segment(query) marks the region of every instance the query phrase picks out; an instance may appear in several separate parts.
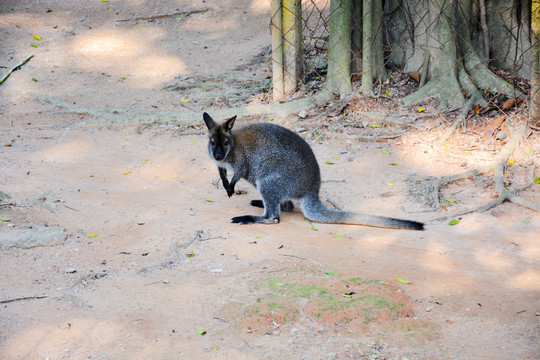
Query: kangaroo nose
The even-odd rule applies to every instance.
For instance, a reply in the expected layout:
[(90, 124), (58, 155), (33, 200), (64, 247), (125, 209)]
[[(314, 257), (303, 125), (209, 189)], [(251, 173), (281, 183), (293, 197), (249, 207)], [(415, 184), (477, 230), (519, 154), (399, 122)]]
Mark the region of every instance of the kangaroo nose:
[(224, 157), (222, 152), (220, 151), (219, 151), (214, 154), (214, 158), (219, 161), (223, 159), (223, 157)]

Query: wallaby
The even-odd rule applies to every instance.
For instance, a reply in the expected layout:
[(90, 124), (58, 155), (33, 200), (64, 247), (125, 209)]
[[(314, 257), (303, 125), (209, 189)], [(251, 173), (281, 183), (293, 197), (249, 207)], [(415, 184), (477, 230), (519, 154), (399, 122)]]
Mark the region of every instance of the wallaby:
[[(256, 187), (262, 196), (262, 200), (251, 200), (251, 205), (264, 208), (264, 214), (233, 217), (230, 222), (240, 224), (263, 223), (279, 223), (281, 210), (292, 211), (294, 206), (291, 200), (299, 200), (304, 216), (312, 222), (361, 225), (378, 227), (423, 230), (425, 225), (419, 222), (327, 209), (320, 200), (319, 193), (321, 184), (320, 169), (314, 154), (307, 142), (297, 134), (283, 127), (268, 123), (251, 124), (233, 131), (236, 115), (220, 124), (216, 123), (208, 114), (204, 112), (203, 117), (209, 132), (209, 155), (216, 162), (223, 185), (229, 197), (233, 195), (236, 184), (242, 177)], [(233, 171), (233, 177), (229, 183), (226, 170)]]

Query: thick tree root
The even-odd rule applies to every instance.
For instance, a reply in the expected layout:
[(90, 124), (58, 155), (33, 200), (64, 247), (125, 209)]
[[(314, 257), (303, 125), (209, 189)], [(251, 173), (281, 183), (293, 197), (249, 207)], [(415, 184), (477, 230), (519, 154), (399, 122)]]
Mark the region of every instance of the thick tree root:
[[(475, 212), (485, 212), (506, 201), (509, 201), (536, 211), (540, 211), (540, 204), (525, 198), (510, 191), (504, 186), (504, 172), (506, 163), (511, 155), (523, 139), (527, 126), (525, 125), (514, 133), (512, 137), (495, 158), (492, 163), (461, 173), (429, 180), (422, 184), (421, 192), (426, 196), (431, 204), (430, 208), (425, 211), (436, 211), (441, 207), (440, 200), (440, 189), (445, 185), (460, 180), (475, 176), (489, 171), (494, 170), (494, 181), (496, 192), (498, 197), (484, 205), (473, 209), (470, 209), (432, 220), (438, 222), (459, 216)], [(530, 186), (533, 182), (535, 165), (533, 163), (529, 181), (526, 185), (516, 190), (518, 192)]]
[[(99, 109), (89, 106), (77, 104), (69, 103), (54, 97), (44, 96), (40, 95), (36, 97), (45, 101), (62, 108), (58, 113), (72, 113), (87, 114), (92, 117), (85, 122), (88, 123), (112, 125), (139, 124), (164, 124), (168, 125), (173, 124), (183, 127), (187, 127), (198, 123), (202, 123), (202, 112), (197, 112), (185, 113), (173, 111), (162, 111), (139, 109)], [(276, 117), (285, 117), (291, 114), (318, 104), (322, 104), (330, 100), (333, 96), (330, 92), (322, 91), (311, 97), (304, 98), (285, 103), (250, 105), (231, 108), (210, 110), (213, 116), (220, 118), (225, 118), (234, 116), (265, 115)]]

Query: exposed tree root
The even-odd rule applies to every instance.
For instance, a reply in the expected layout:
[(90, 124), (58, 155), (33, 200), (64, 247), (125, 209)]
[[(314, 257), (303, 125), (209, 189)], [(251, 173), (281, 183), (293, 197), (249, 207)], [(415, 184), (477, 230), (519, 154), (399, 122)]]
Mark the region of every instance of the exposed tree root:
[[(92, 117), (85, 123), (109, 124), (113, 125), (134, 123), (143, 124), (176, 124), (179, 126), (185, 127), (202, 122), (202, 112), (197, 112), (185, 113), (173, 111), (159, 111), (146, 109), (99, 109), (89, 106), (77, 104), (69, 103), (54, 97), (39, 95), (35, 97), (55, 105), (63, 109), (58, 112), (63, 113), (72, 113), (87, 114)], [(211, 110), (213, 116), (220, 118), (231, 117), (235, 115), (241, 116), (254, 115), (266, 115), (276, 117), (285, 117), (291, 114), (318, 104), (322, 104), (330, 100), (333, 95), (327, 91), (322, 91), (314, 96), (295, 100), (285, 103), (250, 105), (240, 107)]]
[[(493, 200), (482, 206), (476, 208), (463, 211), (447, 216), (435, 219), (435, 222), (442, 221), (459, 216), (474, 212), (484, 212), (506, 201), (510, 201), (536, 211), (540, 211), (540, 204), (527, 199), (508, 190), (504, 184), (504, 172), (506, 163), (513, 152), (523, 139), (527, 126), (526, 124), (515, 132), (512, 137), (495, 158), (492, 163), (461, 173), (429, 180), (423, 183), (422, 186), (414, 191), (422, 194), (431, 205), (427, 211), (434, 211), (440, 209), (440, 189), (445, 185), (455, 181), (475, 176), (489, 171), (494, 169), (494, 180), (497, 197)], [(531, 171), (529, 182), (524, 186), (518, 189), (517, 192), (521, 191), (530, 186), (533, 182), (535, 165), (533, 164)]]
[(190, 9), (168, 14), (163, 14), (146, 17), (140, 17), (129, 19), (127, 19), (115, 20), (119, 22), (134, 21), (144, 20), (147, 21), (153, 21), (157, 19), (171, 17), (175, 17), (182, 16), (186, 17), (193, 14), (203, 13), (208, 11), (210, 9), (206, 8), (201, 8), (197, 9)]

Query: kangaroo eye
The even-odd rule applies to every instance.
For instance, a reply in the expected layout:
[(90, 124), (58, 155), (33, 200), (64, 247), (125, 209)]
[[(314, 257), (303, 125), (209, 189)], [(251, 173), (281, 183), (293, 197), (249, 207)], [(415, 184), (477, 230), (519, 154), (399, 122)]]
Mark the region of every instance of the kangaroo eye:
[(224, 146), (225, 144), (226, 146), (229, 145), (229, 140), (225, 140), (224, 142)]

